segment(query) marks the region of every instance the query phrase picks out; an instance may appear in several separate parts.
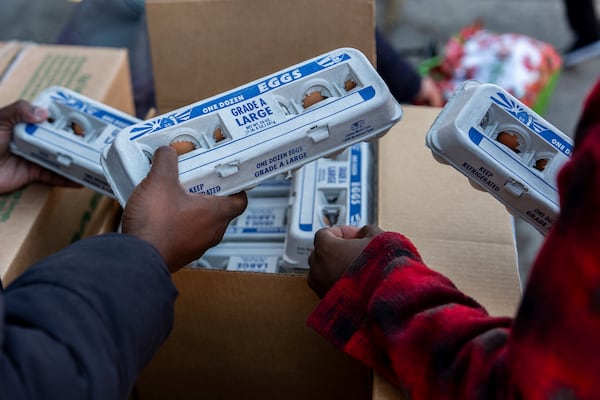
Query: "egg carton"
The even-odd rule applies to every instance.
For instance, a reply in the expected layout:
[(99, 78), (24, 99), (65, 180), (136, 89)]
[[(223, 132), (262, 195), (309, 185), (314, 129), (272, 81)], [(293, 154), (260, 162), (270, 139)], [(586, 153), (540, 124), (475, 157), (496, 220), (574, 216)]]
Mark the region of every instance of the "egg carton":
[(293, 177), (288, 220), (288, 230), (285, 238), (283, 263), (287, 268), (296, 269), (308, 268), (308, 257), (313, 248), (314, 235), (321, 228), (339, 225), (363, 226), (374, 222), (374, 199), (376, 195), (373, 179), (374, 170), (373, 165), (372, 149), (370, 143), (362, 142), (353, 145), (334, 158), (321, 158), (302, 167)]
[(290, 192), (292, 175), (287, 175), (279, 174), (265, 180), (247, 191), (248, 197), (288, 197)]
[(223, 240), (230, 241), (284, 241), (287, 228), (287, 211), (289, 199), (289, 195), (278, 197), (259, 197), (248, 195), (248, 205), (243, 213), (230, 222), (226, 230)]
[(154, 151), (161, 146), (171, 145), (179, 150), (179, 181), (191, 193), (226, 195), (248, 189), (275, 175), (289, 173), (314, 160), (341, 151), (357, 142), (379, 138), (401, 119), (402, 109), (392, 96), (388, 88), (366, 57), (360, 51), (350, 48), (340, 48), (232, 90), (178, 109), (124, 129), (104, 151), (101, 161), (108, 179), (120, 203), (124, 205), (134, 188), (148, 173)]
[(283, 242), (221, 242), (216, 246), (211, 248), (199, 259), (189, 265), (188, 268), (198, 268), (245, 272), (276, 273), (287, 272), (283, 267), (282, 259), (283, 251)]
[(38, 124), (20, 123), (16, 125), (10, 146), (11, 152), (29, 160), (107, 196), (114, 197), (111, 187), (106, 179), (100, 162), (100, 158), (104, 147), (111, 143), (122, 129), (140, 122), (141, 120), (64, 87), (52, 86), (43, 90), (32, 100), (33, 104), (46, 108), (50, 114), (47, 120)]
[(436, 160), (452, 166), (466, 176), (474, 187), (488, 192), (507, 207), (510, 212), (528, 222), (544, 235), (551, 229), (559, 213), (559, 200), (557, 186), (557, 175), (561, 168), (569, 159), (573, 150), (574, 141), (498, 85), (468, 81), (459, 87), (437, 117), (426, 135), (426, 143)]

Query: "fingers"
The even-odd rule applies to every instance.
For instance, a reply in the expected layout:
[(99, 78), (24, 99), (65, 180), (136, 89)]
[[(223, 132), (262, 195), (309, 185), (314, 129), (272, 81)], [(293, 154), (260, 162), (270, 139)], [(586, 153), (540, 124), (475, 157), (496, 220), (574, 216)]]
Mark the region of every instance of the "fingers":
[(379, 226), (372, 224), (368, 225), (366, 225), (361, 228), (357, 238), (372, 238), (378, 235), (379, 234), (384, 232)]
[(246, 192), (243, 191), (226, 197), (227, 201), (226, 200), (225, 204), (228, 208), (227, 213), (230, 215), (237, 216), (243, 213), (246, 208), (248, 203), (247, 196)]
[(332, 227), (322, 228), (315, 233), (314, 238), (314, 243), (323, 242), (329, 242), (338, 239), (348, 239), (355, 238), (360, 230), (360, 228), (353, 226), (334, 226)]
[(10, 125), (11, 127), (20, 122), (37, 123), (44, 121), (48, 118), (48, 111), (45, 109), (34, 105), (24, 100), (19, 100), (1, 109), (0, 110), (0, 119), (1, 123)]
[(377, 225), (367, 225), (360, 227), (345, 225), (341, 226), (338, 226), (323, 228), (316, 232), (314, 239), (314, 243), (321, 242), (325, 242), (325, 243), (333, 241), (337, 239), (361, 239), (367, 237), (373, 237), (382, 232), (383, 232)]

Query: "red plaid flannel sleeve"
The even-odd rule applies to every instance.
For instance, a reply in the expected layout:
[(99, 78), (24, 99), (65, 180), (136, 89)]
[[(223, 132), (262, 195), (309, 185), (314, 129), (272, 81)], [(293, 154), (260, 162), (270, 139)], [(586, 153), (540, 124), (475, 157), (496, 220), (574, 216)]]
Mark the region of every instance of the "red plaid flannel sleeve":
[(554, 228), (546, 238), (534, 265), (517, 315), (513, 318), (492, 317), (475, 301), (457, 289), (448, 279), (424, 265), (417, 250), (409, 240), (401, 234), (388, 232), (377, 236), (309, 316), (308, 324), (334, 345), (373, 368), (397, 386), (411, 399), (600, 399), (600, 81), (588, 97), (582, 118), (584, 131), (579, 133), (573, 157), (559, 175), (561, 214)]

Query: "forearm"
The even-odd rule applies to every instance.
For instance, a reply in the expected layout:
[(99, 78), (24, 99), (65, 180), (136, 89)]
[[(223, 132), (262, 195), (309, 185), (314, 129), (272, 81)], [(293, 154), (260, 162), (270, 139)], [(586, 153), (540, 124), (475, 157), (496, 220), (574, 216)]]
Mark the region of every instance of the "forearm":
[[(307, 323), (333, 344), (377, 371), (397, 386), (410, 393), (413, 399), (428, 398), (475, 398), (475, 393), (486, 399), (494, 398), (491, 394), (497, 388), (491, 378), (504, 381), (506, 377), (506, 345), (511, 320), (507, 318), (492, 318), (473, 300), (461, 292), (446, 278), (425, 266), (411, 242), (401, 234), (385, 233), (375, 238), (342, 278), (338, 281), (309, 318)], [(505, 391), (496, 398), (508, 398)]]
[[(56, 392), (58, 399), (70, 387), (76, 388), (90, 398), (125, 398), (137, 376), (169, 334), (173, 320), (173, 307), (177, 292), (159, 254), (147, 243), (126, 235), (113, 234), (83, 240), (33, 266), (7, 288), (4, 297), (5, 305), (3, 359), (12, 361), (0, 363), (1, 390), (12, 390), (12, 385), (22, 385), (28, 390), (38, 390), (45, 395)], [(27, 367), (36, 372), (15, 375), (15, 370), (28, 371)], [(19, 382), (5, 382), (16, 377)]]

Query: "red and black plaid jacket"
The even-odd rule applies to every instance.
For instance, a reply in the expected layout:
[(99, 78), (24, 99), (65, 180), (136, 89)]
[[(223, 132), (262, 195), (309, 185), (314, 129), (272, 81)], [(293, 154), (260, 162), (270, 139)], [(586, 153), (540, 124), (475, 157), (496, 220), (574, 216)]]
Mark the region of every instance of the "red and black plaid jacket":
[(373, 368), (397, 386), (411, 399), (600, 399), (600, 80), (587, 98), (577, 134), (574, 155), (558, 176), (561, 207), (561, 214), (553, 229), (547, 236), (534, 265), (516, 318), (493, 318), (475, 301), (457, 289), (448, 279), (424, 265), (417, 250), (409, 239), (398, 233), (386, 232), (376, 237), (325, 297), (308, 319), (308, 325), (327, 338), (332, 344)]

